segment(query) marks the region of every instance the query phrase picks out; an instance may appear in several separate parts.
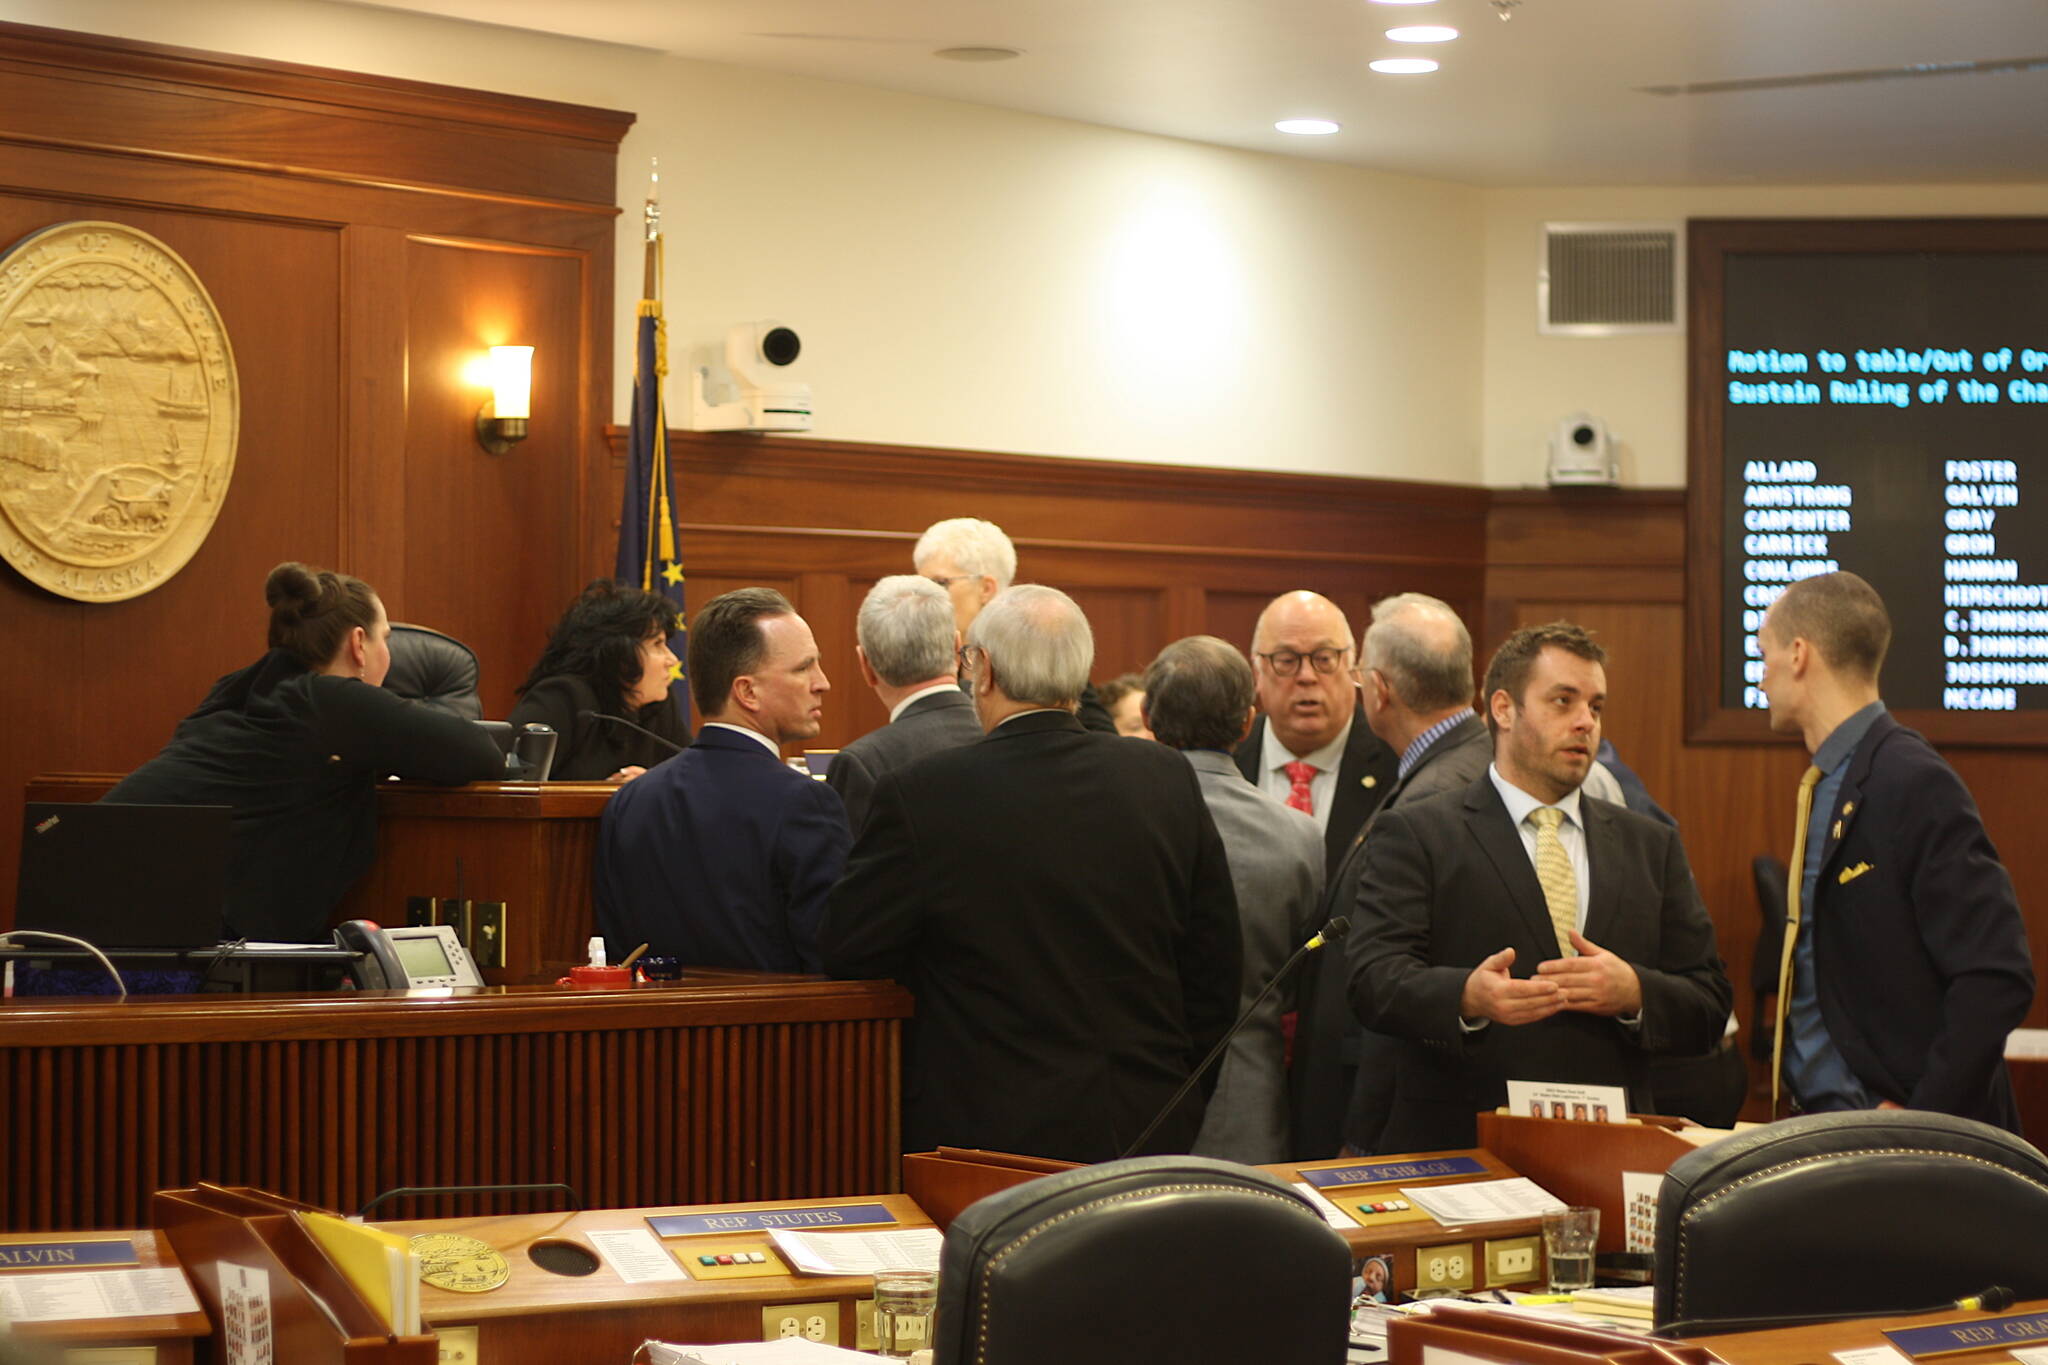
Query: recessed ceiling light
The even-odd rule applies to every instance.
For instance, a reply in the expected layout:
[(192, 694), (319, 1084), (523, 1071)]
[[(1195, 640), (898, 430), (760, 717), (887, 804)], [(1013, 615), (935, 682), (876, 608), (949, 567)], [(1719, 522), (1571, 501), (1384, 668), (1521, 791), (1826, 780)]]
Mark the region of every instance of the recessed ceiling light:
[(1395, 27), (1386, 31), (1385, 36), (1392, 41), (1408, 43), (1431, 43), (1455, 40), (1459, 35), (1458, 30), (1449, 26), (1426, 25)]
[(1016, 49), (992, 46), (961, 46), (937, 50), (932, 54), (938, 58), (960, 62), (979, 63), (1004, 61), (1019, 57), (1022, 53)]
[(1280, 132), (1297, 135), (1328, 135), (1340, 131), (1340, 125), (1333, 121), (1321, 119), (1287, 119), (1276, 122), (1275, 127)]
[(1439, 70), (1439, 63), (1433, 60), (1417, 58), (1400, 58), (1375, 60), (1369, 63), (1370, 70), (1384, 74), (1422, 74)]

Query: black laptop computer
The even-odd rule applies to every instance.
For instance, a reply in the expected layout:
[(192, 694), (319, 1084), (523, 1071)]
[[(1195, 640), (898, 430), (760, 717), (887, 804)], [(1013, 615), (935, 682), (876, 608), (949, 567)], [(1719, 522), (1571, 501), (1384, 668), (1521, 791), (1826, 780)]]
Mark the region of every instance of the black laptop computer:
[[(226, 889), (231, 808), (224, 806), (167, 806), (94, 803), (29, 803), (26, 807), (14, 927), (69, 934), (104, 950), (213, 948), (221, 941)], [(22, 944), (32, 947), (57, 945), (23, 936)]]

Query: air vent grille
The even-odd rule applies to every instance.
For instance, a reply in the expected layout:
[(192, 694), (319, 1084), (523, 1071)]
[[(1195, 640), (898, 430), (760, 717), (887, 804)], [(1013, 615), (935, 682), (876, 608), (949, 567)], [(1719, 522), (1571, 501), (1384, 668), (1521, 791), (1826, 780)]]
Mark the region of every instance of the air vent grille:
[(1539, 331), (1552, 334), (1591, 335), (1678, 331), (1681, 327), (1678, 283), (1683, 239), (1678, 224), (1549, 224), (1544, 226), (1539, 275)]

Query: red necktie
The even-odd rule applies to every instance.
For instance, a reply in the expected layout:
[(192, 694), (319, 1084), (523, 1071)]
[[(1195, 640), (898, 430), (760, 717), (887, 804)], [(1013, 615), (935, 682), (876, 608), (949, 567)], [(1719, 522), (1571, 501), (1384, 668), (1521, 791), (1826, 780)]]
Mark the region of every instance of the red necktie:
[(1295, 761), (1285, 764), (1283, 769), (1292, 784), (1285, 804), (1305, 814), (1314, 815), (1311, 781), (1318, 770), (1314, 765), (1301, 761)]

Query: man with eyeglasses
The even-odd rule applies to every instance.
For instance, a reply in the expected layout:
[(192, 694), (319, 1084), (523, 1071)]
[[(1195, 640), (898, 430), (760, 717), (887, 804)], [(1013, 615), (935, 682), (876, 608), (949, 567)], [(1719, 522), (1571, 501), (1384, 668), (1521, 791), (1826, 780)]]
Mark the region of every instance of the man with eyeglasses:
[[(957, 517), (936, 522), (927, 528), (913, 549), (913, 562), (916, 572), (944, 588), (952, 601), (956, 630), (964, 641), (976, 616), (1013, 582), (1018, 567), (1015, 546), (1002, 528), (981, 518)], [(1117, 727), (1092, 682), (1085, 686), (1078, 701), (1077, 718), (1086, 729), (1115, 734)], [(962, 692), (970, 690), (964, 674), (961, 681)]]

